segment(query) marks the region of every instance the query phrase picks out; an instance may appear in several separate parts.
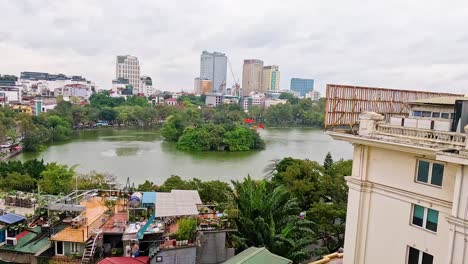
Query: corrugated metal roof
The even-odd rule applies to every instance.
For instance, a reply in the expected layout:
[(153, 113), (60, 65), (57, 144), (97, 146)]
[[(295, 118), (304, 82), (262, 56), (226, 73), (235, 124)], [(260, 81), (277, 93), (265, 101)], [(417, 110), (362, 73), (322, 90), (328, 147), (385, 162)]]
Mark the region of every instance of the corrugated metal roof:
[(201, 200), (199, 196), (198, 191), (188, 190), (172, 190), (171, 193), (166, 193), (160, 192), (156, 193), (156, 203), (155, 205), (156, 217), (176, 216), (193, 215), (198, 215), (197, 204), (201, 204)]
[(429, 98), (421, 99), (410, 102), (410, 104), (430, 104), (449, 105), (454, 105), (456, 100), (468, 100), (468, 97), (432, 97), (434, 98)]
[(2, 222), (8, 224), (13, 224), (24, 220), (27, 219), (23, 216), (11, 213), (7, 213), (5, 214), (0, 216), (0, 222)]
[(274, 254), (270, 252), (265, 248), (250, 247), (237, 255), (227, 260), (224, 264), (288, 264), (292, 263), (292, 261), (283, 257)]

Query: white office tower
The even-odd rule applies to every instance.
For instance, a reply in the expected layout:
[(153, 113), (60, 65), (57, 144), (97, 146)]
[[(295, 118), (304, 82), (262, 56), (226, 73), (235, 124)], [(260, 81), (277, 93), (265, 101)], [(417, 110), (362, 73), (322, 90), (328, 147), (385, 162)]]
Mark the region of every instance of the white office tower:
[(126, 55), (124, 56), (117, 56), (116, 67), (116, 79), (122, 78), (123, 79), (128, 79), (129, 84), (133, 86), (134, 95), (139, 92), (140, 82), (140, 68), (138, 58), (130, 55)]

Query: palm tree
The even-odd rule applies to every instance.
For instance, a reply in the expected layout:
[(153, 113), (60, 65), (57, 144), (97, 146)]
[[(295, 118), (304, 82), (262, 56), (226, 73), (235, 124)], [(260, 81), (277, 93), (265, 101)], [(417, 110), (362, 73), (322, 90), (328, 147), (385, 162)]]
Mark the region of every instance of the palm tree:
[(299, 215), (300, 211), (297, 200), (293, 198), (284, 186), (280, 186), (270, 190), (267, 181), (253, 181), (249, 175), (243, 182), (233, 181), (234, 191), (234, 202), (238, 209), (239, 214), (236, 221), (238, 232), (234, 237), (235, 243), (238, 249), (244, 249), (251, 246), (261, 247), (265, 247), (274, 253), (290, 259), (297, 263), (302, 261), (310, 256), (309, 252), (306, 247), (314, 242), (313, 233), (311, 229), (312, 222), (300, 219)]

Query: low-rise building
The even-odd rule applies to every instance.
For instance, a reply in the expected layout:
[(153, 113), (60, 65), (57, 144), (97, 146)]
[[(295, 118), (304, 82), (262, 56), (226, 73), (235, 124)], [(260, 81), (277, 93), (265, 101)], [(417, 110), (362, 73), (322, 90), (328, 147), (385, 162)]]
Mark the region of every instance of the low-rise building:
[(223, 100), (223, 94), (221, 93), (207, 93), (206, 96), (205, 105), (208, 107), (216, 107), (222, 104)]
[(264, 109), (265, 108), (267, 108), (274, 105), (283, 104), (288, 102), (288, 100), (286, 99), (265, 99), (263, 102)]
[(165, 104), (169, 105), (170, 106), (174, 106), (178, 105), (178, 103), (177, 99), (173, 98), (169, 98), (165, 100), (164, 99)]
[(320, 92), (316, 91), (310, 91), (305, 94), (305, 97), (306, 99), (309, 98), (314, 101), (318, 101), (321, 97), (321, 96)]

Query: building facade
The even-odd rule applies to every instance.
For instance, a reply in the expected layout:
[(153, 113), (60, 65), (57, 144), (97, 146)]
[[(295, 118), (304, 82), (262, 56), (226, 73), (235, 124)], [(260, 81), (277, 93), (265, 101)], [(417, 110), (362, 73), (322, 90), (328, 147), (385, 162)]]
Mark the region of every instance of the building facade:
[(309, 98), (313, 100), (314, 101), (318, 101), (321, 97), (321, 96), (320, 92), (316, 91), (310, 91), (305, 94), (305, 98)]
[(140, 67), (139, 62), (137, 57), (128, 55), (123, 56), (117, 56), (116, 65), (116, 79), (122, 78), (128, 80), (130, 85), (132, 86), (135, 94), (138, 93), (140, 85)]
[(243, 68), (242, 83), (243, 95), (248, 96), (252, 92), (259, 92), (262, 90), (263, 74), (263, 70), (264, 64), (263, 60), (251, 59), (244, 60)]
[(300, 96), (303, 97), (307, 94), (306, 93), (313, 91), (314, 84), (314, 80), (312, 79), (292, 78), (290, 84), (290, 90), (297, 92), (299, 92)]
[(204, 50), (201, 55), (200, 66), (200, 80), (212, 80), (212, 92), (221, 92), (225, 89), (226, 85), (227, 67), (227, 57), (224, 53), (216, 52), (211, 53)]
[[(383, 120), (385, 116), (370, 112), (361, 114), (358, 134), (349, 134), (341, 132), (326, 132), (335, 139), (347, 141), (353, 144), (354, 148), (352, 175), (346, 178), (349, 188), (346, 226), (344, 263), (405, 263), (409, 264), (468, 263), (468, 246), (467, 242), (468, 214), (468, 133), (452, 132), (448, 128), (452, 122), (459, 122), (465, 117), (450, 119), (449, 117), (454, 111), (454, 98), (450, 108), (446, 100), (423, 102), (423, 100), (412, 105), (413, 109), (409, 118), (393, 117), (387, 122)], [(448, 113), (446, 117), (442, 117), (441, 110)], [(430, 113), (422, 117), (422, 112)]]
[(266, 66), (263, 68), (262, 75), (263, 80), (262, 83), (262, 91), (260, 92), (265, 92), (270, 91), (275, 92), (279, 91), (280, 79), (280, 75), (279, 66), (271, 65), (273, 66)]
[(148, 97), (154, 94), (154, 92), (153, 83), (151, 78), (147, 76), (142, 76), (140, 79), (140, 85), (138, 94), (144, 96)]

